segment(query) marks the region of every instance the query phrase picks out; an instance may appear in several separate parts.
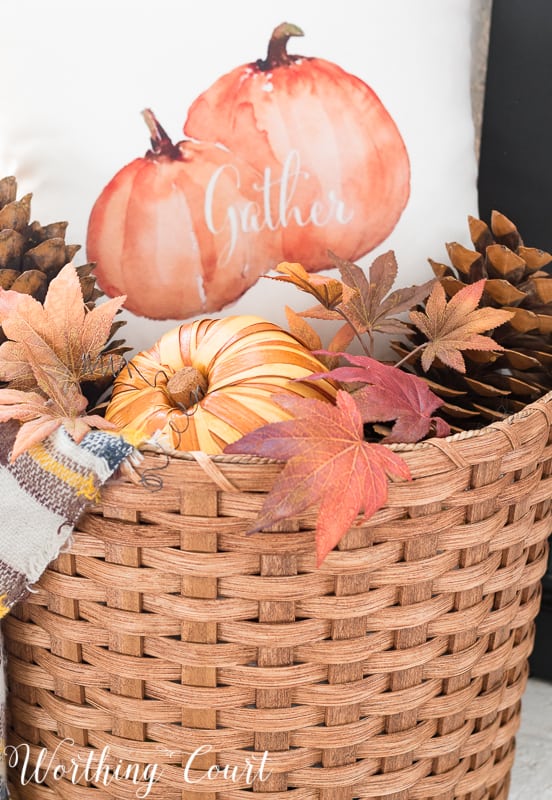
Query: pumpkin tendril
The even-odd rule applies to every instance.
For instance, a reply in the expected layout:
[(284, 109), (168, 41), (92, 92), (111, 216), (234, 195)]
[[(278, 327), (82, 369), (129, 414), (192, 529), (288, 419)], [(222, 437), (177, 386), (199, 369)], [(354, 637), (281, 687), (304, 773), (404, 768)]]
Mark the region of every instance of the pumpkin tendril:
[[(135, 363), (131, 362), (127, 364), (125, 369), (128, 371), (128, 377), (131, 382), (133, 378), (133, 374), (132, 370), (134, 370), (145, 383), (152, 388), (158, 388), (158, 380), (162, 375), (166, 383), (170, 379), (165, 370), (160, 369), (156, 371), (153, 378), (153, 382), (143, 374), (139, 367)], [(128, 388), (135, 388), (133, 383), (127, 383), (120, 380), (120, 384)]]
[(140, 484), (150, 491), (155, 492), (159, 491), (163, 488), (164, 484), (163, 478), (157, 474), (158, 470), (162, 470), (167, 469), (170, 463), (170, 458), (169, 453), (164, 450), (164, 448), (160, 447), (166, 459), (165, 465), (148, 468), (142, 471), (135, 468), (135, 472), (138, 474)]
[(177, 435), (177, 442), (175, 448), (176, 450), (180, 449), (180, 445), (183, 433), (184, 434), (189, 426), (189, 418), (195, 414), (197, 409), (197, 405), (191, 408), (193, 409), (185, 408), (180, 409), (186, 418), (186, 426), (182, 429), (175, 425), (172, 419), (169, 420), (168, 425), (171, 430)]

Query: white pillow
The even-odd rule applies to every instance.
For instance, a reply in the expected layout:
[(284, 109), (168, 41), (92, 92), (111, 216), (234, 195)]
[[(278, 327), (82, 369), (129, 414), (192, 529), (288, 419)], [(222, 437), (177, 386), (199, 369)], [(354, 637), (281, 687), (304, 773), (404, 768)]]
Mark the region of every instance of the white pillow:
[[(182, 226), (167, 223), (161, 202), (139, 211), (126, 231), (125, 253), (142, 234), (152, 214), (162, 218), (155, 234), (166, 248), (162, 266), (152, 244), (140, 264), (138, 247), (132, 254), (135, 274), (109, 282), (116, 268), (98, 266), (102, 282), (109, 291), (132, 294), (135, 311), (162, 315), (178, 296), (185, 312), (154, 323), (128, 312), (126, 334), (135, 349), (147, 347), (178, 318), (210, 315), (222, 315), (254, 312), (285, 326), (284, 305), (305, 309), (311, 301), (286, 284), (255, 278), (282, 259), (304, 261), (313, 252), (311, 267), (318, 268), (327, 247), (366, 266), (384, 250), (394, 249), (400, 266), (397, 286), (421, 282), (432, 276), (426, 258), (446, 259), (445, 242), (466, 239), (468, 214), (477, 214), (476, 167), (470, 99), (470, 0), (341, 0), (339, 4), (322, 0), (204, 0), (200, 3), (130, 0), (19, 0), (3, 8), (3, 58), (10, 76), (0, 83), (0, 175), (15, 174), (22, 193), (33, 192), (33, 217), (45, 222), (69, 219), (67, 241), (84, 245), (75, 263), (84, 263), (88, 222), (94, 203), (117, 172), (149, 149), (149, 134), (140, 112), (151, 107), (174, 143), (183, 138), (183, 126), (193, 102), (218, 79), (243, 64), (265, 58), (271, 31), (284, 21), (300, 26), (305, 36), (289, 40), (287, 52), (332, 63), (345, 72), (332, 88), (334, 76), (305, 87), (304, 75), (314, 74), (313, 62), (303, 61), (301, 78), (286, 78), (286, 90), (266, 72), (266, 101), (279, 103), (280, 116), (271, 112), (269, 133), (254, 134), (254, 118), (239, 131), (240, 156), (259, 169), (260, 140), (266, 135), (275, 145), (271, 172), (251, 177), (250, 167), (216, 145), (194, 145), (203, 169), (184, 171), (184, 182), (194, 182), (194, 194), (180, 195)], [(205, 213), (214, 171), (213, 155), (231, 165), (224, 173), (243, 188), (239, 214), (255, 190), (261, 207), (263, 191), (279, 191), (283, 163), (302, 167), (298, 182), (317, 191), (302, 195), (302, 185), (295, 189), (301, 214), (314, 213), (316, 224), (293, 230), (289, 201), (281, 217), (273, 196), (274, 231), (228, 241), (228, 216), (211, 220), (211, 242)], [(115, 263), (119, 245), (106, 238), (105, 227), (121, 225), (122, 215), (135, 213), (119, 202), (109, 208), (101, 233), (92, 233), (91, 252)], [(219, 108), (191, 126), (191, 132), (225, 140), (234, 110), (226, 103), (225, 112)], [(194, 270), (194, 250), (219, 252), (216, 286), (205, 284)], [(175, 279), (169, 264), (169, 250), (186, 262)], [(363, 125), (382, 163), (374, 174), (374, 152), (367, 156)], [(233, 268), (225, 271), (223, 261), (233, 243)], [(147, 196), (133, 187), (132, 209)], [(250, 274), (240, 280), (240, 258)], [(254, 284), (236, 302), (230, 302), (250, 283)], [(323, 223), (324, 214), (332, 218), (333, 230)], [(301, 99), (293, 103), (288, 95), (298, 91)], [(200, 233), (191, 226), (201, 218)], [(280, 224), (288, 212), (288, 226)]]

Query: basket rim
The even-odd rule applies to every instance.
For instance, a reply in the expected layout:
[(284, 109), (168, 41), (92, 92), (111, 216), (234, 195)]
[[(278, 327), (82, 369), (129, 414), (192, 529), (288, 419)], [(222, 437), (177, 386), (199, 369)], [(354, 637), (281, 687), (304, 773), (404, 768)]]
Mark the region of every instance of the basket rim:
[[(535, 413), (544, 413), (552, 425), (552, 405), (550, 412), (546, 413), (542, 407), (552, 403), (552, 390), (519, 411), (502, 420), (491, 423), (481, 428), (464, 431), (444, 437), (435, 437), (414, 443), (402, 443), (384, 444), (384, 446), (395, 452), (403, 453), (417, 451), (435, 446), (435, 442), (448, 444), (489, 435), (493, 431), (508, 430), (509, 426), (526, 418)], [(203, 459), (207, 458), (215, 463), (230, 464), (280, 464), (285, 463), (280, 460), (244, 454), (208, 454), (201, 451), (181, 451), (165, 447), (151, 440), (139, 446), (140, 452), (160, 455), (184, 461), (197, 462), (199, 452)]]

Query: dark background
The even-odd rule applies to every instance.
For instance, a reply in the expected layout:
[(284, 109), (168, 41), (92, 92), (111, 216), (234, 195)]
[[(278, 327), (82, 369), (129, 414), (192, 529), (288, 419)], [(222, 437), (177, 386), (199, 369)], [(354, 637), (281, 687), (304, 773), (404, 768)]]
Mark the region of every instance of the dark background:
[[(481, 218), (489, 223), (491, 210), (501, 211), (516, 224), (525, 244), (552, 252), (552, 0), (493, 0), (479, 170), (479, 210)], [(537, 619), (535, 648), (531, 660), (531, 675), (552, 681), (552, 560), (543, 581), (543, 600), (542, 609)]]
[(491, 18), (489, 54), (481, 144), (479, 180), (479, 215), (488, 222), (492, 208), (501, 211), (516, 223), (526, 245), (552, 250), (552, 0), (494, 0)]

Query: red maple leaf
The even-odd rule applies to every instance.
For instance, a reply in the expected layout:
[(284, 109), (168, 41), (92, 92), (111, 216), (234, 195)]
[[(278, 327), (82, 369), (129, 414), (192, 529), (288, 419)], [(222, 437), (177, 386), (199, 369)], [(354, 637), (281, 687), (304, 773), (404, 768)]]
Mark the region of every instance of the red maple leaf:
[(316, 545), (318, 567), (362, 512), (366, 520), (386, 503), (388, 491), (388, 477), (410, 479), (410, 471), (405, 461), (385, 446), (364, 442), (362, 417), (353, 398), (343, 390), (337, 392), (336, 406), (318, 400), (276, 395), (275, 400), (293, 416), (291, 420), (268, 424), (248, 434), (225, 448), (225, 452), (251, 454), (287, 462), (266, 499), (251, 533), (266, 529), (283, 520), (296, 517), (312, 507), (318, 505)]
[(410, 443), (419, 441), (432, 432), (441, 437), (450, 434), (450, 427), (443, 419), (431, 416), (445, 401), (432, 392), (425, 381), (416, 376), (402, 371), (394, 366), (389, 366), (367, 356), (356, 356), (346, 353), (338, 354), (354, 366), (338, 367), (326, 373), (319, 373), (309, 376), (312, 380), (329, 377), (344, 383), (362, 383), (369, 384), (353, 392), (352, 395), (360, 411), (363, 422), (384, 422), (395, 421), (390, 434), (381, 441)]

